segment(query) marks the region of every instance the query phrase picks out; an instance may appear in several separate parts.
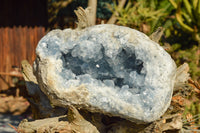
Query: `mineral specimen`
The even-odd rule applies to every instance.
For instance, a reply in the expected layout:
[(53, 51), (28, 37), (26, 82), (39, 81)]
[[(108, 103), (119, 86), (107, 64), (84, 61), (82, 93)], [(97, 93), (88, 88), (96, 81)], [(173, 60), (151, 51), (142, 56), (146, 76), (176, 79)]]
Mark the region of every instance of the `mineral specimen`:
[(124, 118), (137, 123), (144, 122), (150, 122), (159, 118), (167, 109), (170, 104), (173, 89), (176, 70), (176, 65), (167, 52), (155, 42), (151, 40), (144, 34), (136, 30), (126, 27), (107, 24), (93, 26), (82, 30), (74, 30), (70, 29), (60, 30), (54, 30), (50, 32), (40, 40), (36, 50), (37, 57), (34, 66), (34, 72), (37, 78), (40, 87), (54, 105), (65, 107), (72, 105), (79, 108), (83, 108), (93, 112), (98, 112), (113, 116)]

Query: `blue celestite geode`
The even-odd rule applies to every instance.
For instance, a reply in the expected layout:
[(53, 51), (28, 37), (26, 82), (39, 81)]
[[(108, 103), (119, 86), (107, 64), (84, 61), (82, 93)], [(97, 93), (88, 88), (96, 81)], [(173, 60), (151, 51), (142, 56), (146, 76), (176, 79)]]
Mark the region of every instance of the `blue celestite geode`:
[(41, 89), (49, 98), (52, 103), (58, 106), (66, 107), (69, 105), (73, 105), (79, 108), (83, 108), (93, 112), (98, 112), (113, 116), (118, 116), (134, 122), (150, 122), (159, 118), (167, 109), (169, 107), (172, 95), (174, 83), (176, 67), (175, 63), (167, 52), (155, 42), (151, 40), (144, 34), (136, 30), (127, 27), (105, 24), (103, 25), (98, 25), (81, 30), (74, 30), (70, 29), (60, 30), (54, 30), (50, 32), (40, 40), (36, 50), (37, 57), (34, 66), (34, 71)]

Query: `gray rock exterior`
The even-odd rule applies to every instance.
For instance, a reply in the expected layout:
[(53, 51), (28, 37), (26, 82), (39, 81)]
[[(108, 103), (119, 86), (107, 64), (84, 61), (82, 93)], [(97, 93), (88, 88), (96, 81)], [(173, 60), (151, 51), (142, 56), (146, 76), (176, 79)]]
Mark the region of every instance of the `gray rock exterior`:
[(69, 105), (74, 105), (75, 107), (87, 109), (92, 112), (98, 112), (106, 114), (110, 116), (116, 116), (127, 119), (131, 121), (139, 123), (146, 122), (151, 122), (159, 118), (166, 111), (170, 104), (173, 90), (176, 70), (176, 65), (168, 53), (161, 47), (144, 34), (136, 30), (126, 27), (107, 24), (102, 25), (98, 25), (81, 30), (74, 30), (70, 29), (60, 30), (54, 30), (50, 32), (40, 40), (36, 50), (37, 57), (34, 66), (34, 73), (36, 76), (40, 87), (54, 105), (59, 106), (66, 107)]

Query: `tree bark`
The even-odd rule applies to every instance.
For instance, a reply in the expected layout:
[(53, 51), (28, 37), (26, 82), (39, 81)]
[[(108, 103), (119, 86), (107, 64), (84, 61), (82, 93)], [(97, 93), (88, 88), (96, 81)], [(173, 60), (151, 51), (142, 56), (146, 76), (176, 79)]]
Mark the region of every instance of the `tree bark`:
[(96, 16), (97, 4), (97, 0), (88, 0), (88, 7), (92, 8), (91, 9), (91, 15), (90, 20), (91, 18), (91, 24), (94, 25), (96, 24)]

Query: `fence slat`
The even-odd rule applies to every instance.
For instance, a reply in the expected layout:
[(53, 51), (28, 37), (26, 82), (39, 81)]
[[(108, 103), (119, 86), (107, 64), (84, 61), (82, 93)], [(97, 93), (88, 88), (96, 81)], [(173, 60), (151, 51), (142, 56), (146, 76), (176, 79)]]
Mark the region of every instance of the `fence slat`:
[[(22, 60), (26, 59), (27, 60), (32, 64), (35, 58), (35, 49), (39, 40), (45, 35), (45, 29), (44, 27), (40, 27), (34, 26), (36, 27), (26, 27), (28, 26), (23, 27), (19, 26), (19, 27), (12, 26), (14, 27), (1, 27), (0, 30), (0, 72), (9, 73), (13, 70), (12, 67), (13, 66), (21, 67), (20, 65)], [(9, 83), (10, 81), (11, 83), (11, 77), (7, 76), (0, 75), (0, 90), (3, 90), (8, 89), (9, 86), (5, 83), (5, 81)]]

